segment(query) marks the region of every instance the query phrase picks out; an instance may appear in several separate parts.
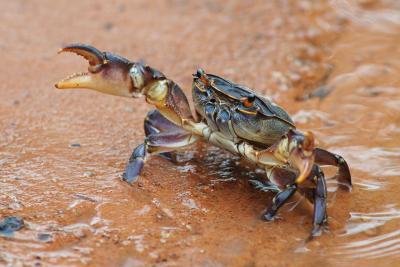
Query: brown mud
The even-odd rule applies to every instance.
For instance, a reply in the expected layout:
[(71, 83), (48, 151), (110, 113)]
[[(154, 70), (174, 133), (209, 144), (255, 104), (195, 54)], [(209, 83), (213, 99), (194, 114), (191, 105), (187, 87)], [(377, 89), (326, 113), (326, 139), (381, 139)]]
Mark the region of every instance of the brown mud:
[[(11, 237), (0, 237), (0, 265), (19, 266), (149, 266), (348, 266), (353, 263), (368, 266), (395, 266), (400, 259), (400, 6), (397, 0), (319, 1), (231, 1), (227, 3), (211, 1), (30, 1), (17, 0), (1, 2), (0, 27), (0, 52), (1, 58), (0, 91), (0, 220), (10, 216), (21, 216), (26, 226)], [(313, 131), (322, 147), (343, 155), (350, 164), (355, 188), (350, 194), (336, 190), (335, 180), (328, 180), (330, 232), (308, 243), (304, 242), (311, 230), (311, 215), (289, 205), (280, 213), (281, 219), (271, 223), (262, 222), (259, 218), (274, 194), (258, 192), (247, 183), (249, 178), (262, 175), (253, 168), (221, 150), (203, 143), (179, 154), (180, 163), (175, 164), (156, 156), (149, 160), (138, 183), (131, 187), (119, 179), (133, 148), (143, 140), (142, 124), (145, 113), (151, 109), (142, 99), (126, 99), (85, 91), (57, 91), (52, 84), (71, 73), (84, 70), (88, 63), (73, 55), (56, 55), (58, 48), (69, 42), (89, 43), (101, 49), (116, 52), (130, 59), (143, 60), (177, 82), (190, 95), (191, 74), (199, 67), (250, 87), (271, 97), (292, 114), (299, 128)]]

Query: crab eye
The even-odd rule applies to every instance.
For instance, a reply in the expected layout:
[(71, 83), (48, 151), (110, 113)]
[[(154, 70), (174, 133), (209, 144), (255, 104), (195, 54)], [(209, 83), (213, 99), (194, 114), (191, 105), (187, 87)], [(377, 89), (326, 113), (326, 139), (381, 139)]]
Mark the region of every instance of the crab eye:
[(204, 70), (200, 68), (201, 69), (198, 69), (194, 75), (196, 78), (200, 79), (202, 83), (206, 86), (210, 86), (211, 84), (211, 83)]
[(254, 102), (256, 98), (257, 97), (253, 94), (250, 94), (247, 98), (250, 103)]
[(245, 107), (252, 107), (256, 97), (255, 96), (254, 94), (250, 94), (249, 96), (241, 98), (241, 101)]
[(203, 69), (202, 70), (201, 68), (197, 70), (195, 75), (197, 78), (201, 78), (205, 73)]
[(130, 68), (129, 73), (129, 74), (132, 80), (134, 87), (140, 89), (138, 88), (142, 88), (144, 85), (144, 77), (142, 72), (138, 67), (137, 65), (134, 65)]

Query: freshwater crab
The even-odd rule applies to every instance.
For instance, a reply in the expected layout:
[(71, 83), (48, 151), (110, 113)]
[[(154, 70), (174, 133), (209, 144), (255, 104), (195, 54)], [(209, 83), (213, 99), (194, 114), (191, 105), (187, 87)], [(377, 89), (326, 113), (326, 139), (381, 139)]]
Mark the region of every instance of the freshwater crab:
[(297, 130), (290, 116), (281, 108), (266, 98), (241, 85), (236, 84), (215, 75), (209, 74), (200, 69), (193, 75), (192, 94), (196, 116), (192, 112), (187, 99), (180, 87), (158, 70), (139, 62), (133, 62), (113, 53), (102, 52), (92, 46), (81, 44), (71, 44), (62, 48), (59, 52), (72, 52), (85, 58), (89, 63), (88, 72), (74, 74), (54, 85), (59, 89), (76, 88), (86, 88), (113, 95), (137, 98), (144, 95), (147, 103), (154, 105), (156, 109), (149, 112), (144, 120), (145, 140), (134, 149), (122, 178), (130, 184), (138, 179), (146, 160), (150, 154), (169, 152), (188, 146), (200, 140), (205, 140), (214, 145), (246, 159), (265, 169), (268, 177), (272, 184), (256, 185), (277, 193), (267, 210), (261, 218), (268, 221), (272, 220), (280, 207), (298, 190), (302, 191), (314, 205), (312, 237), (319, 235), (327, 222), (326, 204), (327, 190), (324, 175), (319, 165), (332, 165), (338, 167), (337, 178), (340, 188), (351, 191), (351, 175), (346, 161), (340, 156), (314, 146), (314, 138), (312, 133)]

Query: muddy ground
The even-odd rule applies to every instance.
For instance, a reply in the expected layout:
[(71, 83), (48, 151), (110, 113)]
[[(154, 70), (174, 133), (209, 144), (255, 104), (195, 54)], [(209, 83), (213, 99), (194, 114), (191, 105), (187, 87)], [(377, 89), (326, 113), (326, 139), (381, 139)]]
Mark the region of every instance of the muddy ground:
[[(319, 1), (184, 1), (177, 0), (160, 1), (32, 1), (1, 1), (0, 28), (1, 73), (0, 77), (0, 220), (10, 216), (21, 216), (26, 226), (11, 237), (0, 237), (0, 265), (11, 266), (341, 266), (360, 264), (364, 266), (397, 266), (400, 253), (400, 78), (400, 4), (397, 0)], [(198, 67), (245, 85), (271, 97), (291, 114), (301, 130), (313, 130), (321, 147), (343, 155), (350, 165), (354, 181), (352, 193), (338, 191), (335, 180), (329, 179), (329, 232), (311, 242), (305, 242), (311, 228), (311, 214), (289, 205), (280, 213), (281, 219), (268, 224), (258, 218), (270, 203), (274, 194), (258, 192), (248, 184), (248, 179), (262, 176), (253, 167), (210, 145), (200, 144), (179, 153), (180, 162), (175, 164), (156, 156), (149, 161), (139, 182), (132, 187), (121, 181), (120, 177), (133, 148), (143, 141), (142, 119), (151, 108), (143, 99), (129, 99), (109, 96), (83, 90), (60, 91), (54, 88), (54, 83), (72, 72), (85, 70), (88, 64), (77, 56), (56, 54), (61, 46), (71, 42), (89, 43), (101, 49), (116, 52), (132, 60), (141, 60), (162, 71), (181, 86), (190, 95), (191, 75)], [(326, 169), (331, 176), (334, 170)]]

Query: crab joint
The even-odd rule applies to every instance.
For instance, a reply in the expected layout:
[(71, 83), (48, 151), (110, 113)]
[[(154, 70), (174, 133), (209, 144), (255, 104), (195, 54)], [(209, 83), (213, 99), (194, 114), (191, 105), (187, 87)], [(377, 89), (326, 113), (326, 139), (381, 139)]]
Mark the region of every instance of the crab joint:
[(153, 83), (145, 89), (146, 101), (151, 104), (153, 104), (159, 107), (163, 107), (168, 91), (168, 83), (167, 79), (156, 83)]

